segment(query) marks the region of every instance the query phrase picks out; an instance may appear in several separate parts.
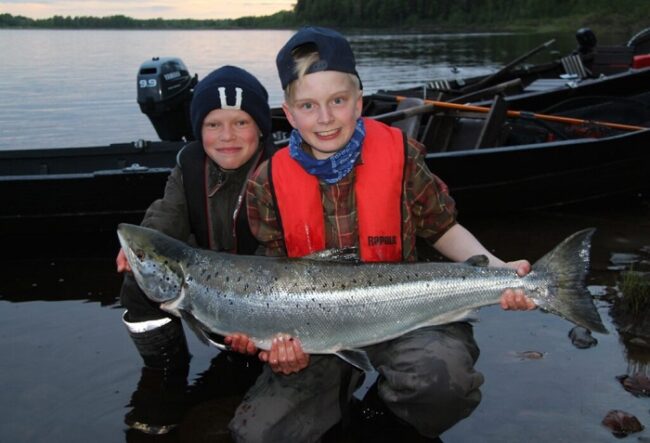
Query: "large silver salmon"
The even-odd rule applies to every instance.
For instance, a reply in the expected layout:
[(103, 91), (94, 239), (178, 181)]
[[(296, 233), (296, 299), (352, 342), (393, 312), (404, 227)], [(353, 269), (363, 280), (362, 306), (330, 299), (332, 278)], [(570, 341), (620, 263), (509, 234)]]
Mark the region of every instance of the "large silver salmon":
[(448, 323), (463, 317), (469, 310), (497, 303), (504, 288), (523, 288), (539, 307), (594, 331), (607, 332), (589, 294), (583, 286), (589, 263), (589, 252), (593, 229), (580, 231), (567, 238), (533, 265), (533, 271), (521, 279), (513, 269), (471, 265), (467, 263), (364, 263), (329, 260), (323, 255), (298, 259), (242, 256), (193, 248), (154, 230), (134, 225), (120, 224), (117, 235), (138, 283), (150, 300), (161, 303), (161, 308), (188, 320), (200, 329), (223, 335), (239, 332), (249, 335), (259, 348), (269, 350), (273, 336), (283, 332), (298, 338), (307, 353), (333, 353), (366, 370), (371, 368), (359, 348), (391, 339), (421, 327)]

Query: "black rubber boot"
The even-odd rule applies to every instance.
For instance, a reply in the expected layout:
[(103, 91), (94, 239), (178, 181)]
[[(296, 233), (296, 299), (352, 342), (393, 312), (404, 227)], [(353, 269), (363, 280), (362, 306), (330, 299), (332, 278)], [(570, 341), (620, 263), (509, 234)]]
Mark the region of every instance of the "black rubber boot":
[(186, 340), (180, 319), (170, 318), (133, 323), (128, 320), (128, 311), (123, 315), (123, 320), (134, 343), (146, 366), (153, 369), (171, 370), (188, 363), (191, 357), (189, 353)]
[(124, 322), (144, 362), (140, 380), (129, 405), (132, 409), (125, 415), (125, 423), (131, 428), (147, 434), (166, 434), (178, 425), (191, 404), (187, 383), (190, 358), (184, 333), (180, 320), (168, 319), (136, 323), (127, 322), (128, 313), (125, 313)]

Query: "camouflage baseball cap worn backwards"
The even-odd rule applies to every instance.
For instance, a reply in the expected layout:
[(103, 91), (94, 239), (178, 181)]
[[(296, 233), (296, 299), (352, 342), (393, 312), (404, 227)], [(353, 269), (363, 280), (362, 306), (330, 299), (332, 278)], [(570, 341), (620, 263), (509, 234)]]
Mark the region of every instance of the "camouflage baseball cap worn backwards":
[(280, 50), (276, 59), (276, 63), (283, 90), (298, 77), (295, 71), (295, 62), (292, 52), (303, 45), (312, 45), (319, 54), (320, 59), (311, 65), (306, 72), (307, 74), (324, 71), (336, 71), (353, 74), (361, 81), (356, 70), (356, 64), (353, 52), (347, 40), (339, 33), (330, 29), (319, 27), (302, 27)]

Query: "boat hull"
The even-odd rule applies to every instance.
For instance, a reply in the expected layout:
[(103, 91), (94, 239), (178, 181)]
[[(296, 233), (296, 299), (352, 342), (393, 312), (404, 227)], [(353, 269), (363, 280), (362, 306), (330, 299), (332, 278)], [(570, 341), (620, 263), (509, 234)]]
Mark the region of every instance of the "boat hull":
[(647, 193), (650, 189), (650, 129), (601, 139), (572, 140), (550, 143), (433, 154), (427, 155), (427, 163), (430, 169), (447, 183), (459, 209), (459, 214), (482, 214), (503, 213), (543, 208), (565, 206), (581, 202), (607, 199), (609, 205), (613, 197), (625, 198)]
[[(650, 130), (596, 134), (592, 137), (527, 144), (507, 143), (494, 148), (474, 148), (475, 144), (459, 142), (442, 151), (436, 142), (423, 141), (427, 148), (427, 165), (447, 183), (462, 215), (512, 212), (547, 207), (554, 207), (614, 196), (626, 196), (648, 192), (650, 185)], [(184, 142), (139, 142), (96, 147), (0, 151), (0, 195), (4, 196), (0, 209), (0, 230), (7, 235), (40, 232), (45, 229), (51, 232), (73, 232), (114, 231), (119, 222), (138, 223), (151, 202), (163, 195), (166, 180)], [(605, 94), (606, 80), (597, 81), (598, 89), (589, 92), (621, 97), (620, 103), (632, 102), (650, 109), (650, 68), (612, 76), (609, 93)], [(280, 110), (274, 110), (274, 130), (287, 134), (289, 127)], [(562, 95), (553, 91), (552, 101), (558, 102), (575, 96), (576, 92), (572, 89)], [(453, 114), (442, 117), (453, 121), (451, 126), (456, 127), (465, 117)], [(587, 108), (562, 109), (562, 114), (588, 116), (580, 113)], [(615, 120), (624, 114), (617, 112), (612, 115), (598, 115), (600, 120)], [(538, 106), (549, 98), (543, 94), (535, 94)], [(635, 106), (629, 114), (640, 115)], [(625, 95), (617, 87), (625, 85)], [(457, 136), (469, 133), (459, 129)]]

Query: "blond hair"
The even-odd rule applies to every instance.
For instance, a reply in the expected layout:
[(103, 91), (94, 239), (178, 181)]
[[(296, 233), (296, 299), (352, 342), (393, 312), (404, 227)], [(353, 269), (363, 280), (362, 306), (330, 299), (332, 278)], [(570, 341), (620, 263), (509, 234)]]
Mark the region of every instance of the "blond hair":
[[(307, 74), (309, 69), (312, 65), (320, 60), (320, 55), (313, 45), (303, 45), (293, 50), (292, 55), (294, 59), (294, 72), (296, 76), (296, 79), (286, 86), (284, 93), (285, 101), (291, 104), (296, 83)], [(359, 90), (361, 89), (360, 79), (356, 75), (342, 72), (344, 74), (348, 76), (353, 87)]]

